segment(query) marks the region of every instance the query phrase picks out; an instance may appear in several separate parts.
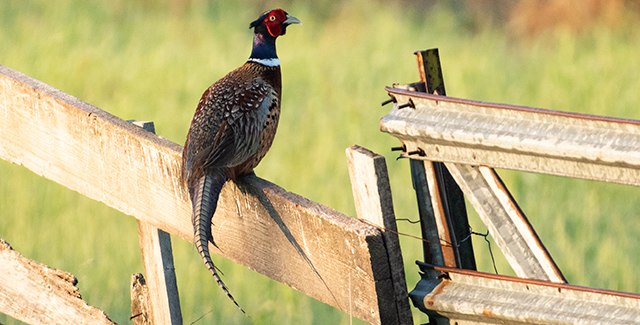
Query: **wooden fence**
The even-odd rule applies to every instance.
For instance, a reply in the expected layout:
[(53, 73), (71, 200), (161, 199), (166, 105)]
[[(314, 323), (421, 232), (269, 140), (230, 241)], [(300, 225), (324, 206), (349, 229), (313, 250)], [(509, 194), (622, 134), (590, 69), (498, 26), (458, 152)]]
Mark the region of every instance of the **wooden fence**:
[[(138, 223), (151, 306), (134, 306), (137, 311), (149, 313), (142, 317), (156, 324), (180, 324), (181, 320), (168, 233), (191, 242), (193, 238), (189, 198), (181, 185), (181, 155), (182, 147), (45, 84), (0, 65), (0, 158), (25, 167), (42, 176), (136, 218)], [(397, 235), (379, 230), (382, 226), (396, 228), (387, 180), (387, 192), (359, 190), (364, 183), (353, 185), (359, 201), (359, 217), (371, 220), (366, 222), (347, 216), (320, 204), (306, 199), (258, 177), (250, 176), (237, 183), (229, 182), (224, 186), (214, 220), (213, 234), (220, 249), (210, 245), (212, 251), (372, 324), (395, 324), (412, 322)], [(47, 324), (53, 321), (44, 317), (51, 305), (65, 311), (52, 322), (73, 324), (83, 323), (75, 318), (67, 322), (64, 315), (77, 314), (86, 323), (95, 323), (96, 312), (78, 301), (77, 289), (70, 289), (76, 280), (54, 285), (34, 271), (23, 274), (25, 268), (6, 264), (4, 260), (19, 260), (20, 265), (34, 265), (7, 248), (3, 250), (0, 271), (18, 278), (0, 278), (0, 294), (9, 293), (11, 298), (0, 299), (0, 312), (34, 324)], [(385, 184), (386, 166), (381, 170), (380, 156), (353, 147), (349, 152), (350, 160), (363, 165), (352, 169), (358, 171), (353, 180)], [(43, 291), (51, 292), (50, 299), (35, 301), (32, 294)], [(27, 287), (17, 284), (25, 277), (41, 278)], [(134, 276), (134, 287), (139, 288), (138, 276)], [(28, 304), (30, 311), (15, 307)], [(146, 289), (131, 294), (134, 298)], [(110, 322), (104, 315), (103, 323)]]
[[(446, 97), (437, 50), (417, 52), (421, 82), (387, 88), (393, 108), (381, 121), (381, 130), (401, 140), (401, 156), (410, 159), (413, 184), (417, 196), (424, 244), (424, 262), (418, 262), (423, 277), (411, 293), (407, 291), (386, 165), (383, 157), (356, 146), (346, 149), (358, 220), (289, 192), (254, 175), (224, 186), (215, 217), (225, 219), (212, 229), (221, 251), (210, 245), (211, 250), (372, 324), (409, 324), (413, 322), (407, 298), (430, 317), (430, 324), (640, 324), (640, 295), (569, 285), (525, 216), (493, 168), (506, 168), (640, 186), (640, 121), (577, 114)], [(155, 324), (180, 324), (181, 318), (168, 233), (192, 241), (188, 198), (180, 183), (180, 146), (17, 72), (0, 65), (0, 158), (25, 166), (43, 176), (137, 218), (148, 288), (137, 274), (133, 276), (132, 311)], [(43, 317), (52, 303), (62, 307), (53, 320), (59, 323), (80, 323), (77, 319), (67, 321), (67, 313), (78, 313), (84, 322), (111, 323), (102, 312), (79, 300), (73, 276), (24, 259), (1, 241), (0, 256), (0, 271), (15, 277), (0, 280), (0, 311), (38, 325), (52, 322)], [(518, 277), (494, 275), (476, 271), (464, 197), (473, 205)], [(56, 292), (51, 299), (36, 302), (30, 292), (40, 290)], [(149, 306), (139, 302), (138, 295), (151, 294)], [(14, 285), (16, 279), (28, 282), (30, 287)], [(34, 312), (17, 307), (29, 303)]]

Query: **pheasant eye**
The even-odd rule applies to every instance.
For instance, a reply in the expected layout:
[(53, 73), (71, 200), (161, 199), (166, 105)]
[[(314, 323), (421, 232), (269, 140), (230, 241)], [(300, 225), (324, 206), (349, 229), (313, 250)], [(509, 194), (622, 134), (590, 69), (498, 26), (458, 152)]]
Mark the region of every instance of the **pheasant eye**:
[(269, 18), (269, 20), (273, 22), (274, 21), (276, 20), (276, 16), (275, 15), (271, 15)]

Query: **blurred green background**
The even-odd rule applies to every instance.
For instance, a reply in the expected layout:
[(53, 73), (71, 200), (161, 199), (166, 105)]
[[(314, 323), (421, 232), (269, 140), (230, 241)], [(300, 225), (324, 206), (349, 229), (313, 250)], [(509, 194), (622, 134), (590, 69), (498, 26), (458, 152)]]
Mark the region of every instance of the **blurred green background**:
[[(154, 120), (158, 134), (182, 145), (192, 115), (202, 92), (215, 80), (244, 63), (250, 52), (252, 35), (247, 25), (265, 10), (280, 6), (303, 22), (303, 26), (292, 26), (277, 43), (283, 74), (283, 99), (280, 126), (272, 149), (256, 171), (258, 175), (299, 194), (347, 214), (355, 216), (344, 150), (357, 143), (387, 157), (397, 217), (418, 219), (407, 160), (396, 160), (389, 148), (399, 144), (394, 138), (380, 132), (378, 121), (391, 108), (379, 106), (387, 97), (383, 87), (395, 83), (409, 83), (418, 79), (413, 51), (439, 47), (447, 91), (450, 96), (586, 113), (640, 119), (640, 26), (636, 1), (560, 0), (375, 1), (359, 0), (244, 1), (58, 0), (1, 0), (0, 5), (0, 63), (42, 81), (124, 119)], [(24, 256), (77, 275), (83, 298), (121, 324), (130, 323), (129, 275), (142, 271), (135, 220), (34, 174), (23, 167), (0, 161), (0, 235)], [(571, 284), (640, 293), (640, 218), (640, 191), (634, 187), (499, 170), (499, 172)], [(214, 259), (226, 275), (224, 280), (251, 318), (241, 314), (216, 285), (191, 244), (173, 237), (174, 255), (184, 323), (189, 324), (204, 315), (196, 324), (358, 324), (362, 322), (283, 285), (215, 255)], [(401, 237), (409, 290), (419, 279), (414, 261), (422, 257), (419, 240)], [(480, 271), (494, 272), (487, 244), (479, 237), (473, 238)], [(497, 268), (501, 274), (514, 274), (494, 244)], [(399, 222), (400, 232), (418, 235), (420, 226)], [(469, 207), (471, 227), (478, 232), (487, 231)], [(0, 313), (0, 324), (20, 323)], [(415, 311), (416, 323), (426, 323), (427, 317)]]

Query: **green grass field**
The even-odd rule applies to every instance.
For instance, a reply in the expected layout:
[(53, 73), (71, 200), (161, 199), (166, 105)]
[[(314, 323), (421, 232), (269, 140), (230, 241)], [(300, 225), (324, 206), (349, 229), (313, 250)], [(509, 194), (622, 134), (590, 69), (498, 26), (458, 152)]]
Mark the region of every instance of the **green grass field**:
[[(122, 118), (154, 121), (157, 133), (182, 145), (192, 115), (202, 92), (213, 82), (244, 62), (249, 55), (252, 35), (247, 25), (264, 10), (281, 6), (304, 23), (293, 27), (277, 42), (283, 75), (283, 109), (279, 129), (272, 149), (255, 173), (296, 193), (350, 215), (355, 215), (344, 150), (355, 143), (387, 156), (397, 217), (418, 219), (407, 160), (396, 160), (389, 148), (398, 144), (394, 138), (380, 132), (378, 121), (391, 108), (379, 106), (387, 97), (383, 87), (395, 83), (409, 83), (418, 79), (413, 51), (439, 47), (448, 94), (457, 97), (619, 117), (640, 119), (640, 25), (634, 17), (625, 17), (615, 30), (596, 23), (580, 33), (558, 27), (531, 38), (516, 37), (501, 23), (473, 23), (473, 16), (441, 4), (422, 10), (413, 3), (354, 0), (337, 4), (327, 1), (294, 1), (259, 3), (255, 1), (193, 1), (183, 8), (146, 1), (0, 0), (0, 63), (35, 78)], [(24, 256), (77, 275), (84, 300), (104, 311), (119, 324), (130, 323), (129, 277), (142, 269), (135, 220), (34, 174), (23, 167), (0, 161), (0, 236)], [(533, 174), (499, 171), (570, 283), (640, 293), (640, 255), (635, 252), (640, 246), (640, 191), (633, 187)], [(214, 256), (231, 291), (252, 318), (241, 314), (214, 283), (191, 244), (173, 237), (174, 255), (184, 323), (188, 324), (205, 315), (197, 324), (361, 324), (359, 320), (223, 258)], [(409, 290), (419, 278), (414, 262), (422, 256), (418, 240), (401, 238)], [(485, 242), (480, 238), (473, 238), (480, 271), (494, 271)], [(504, 257), (496, 253), (498, 272), (513, 275)], [(400, 231), (418, 235), (418, 226), (400, 222)], [(485, 229), (470, 209), (473, 229), (482, 233)], [(19, 322), (0, 314), (0, 324), (14, 324)], [(415, 311), (416, 323), (426, 322), (427, 317)]]

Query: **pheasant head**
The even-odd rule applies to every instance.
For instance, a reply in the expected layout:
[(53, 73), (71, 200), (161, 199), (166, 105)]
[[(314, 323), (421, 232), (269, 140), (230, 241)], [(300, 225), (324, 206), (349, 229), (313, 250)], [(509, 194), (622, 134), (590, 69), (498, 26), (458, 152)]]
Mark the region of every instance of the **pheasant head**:
[(265, 12), (256, 20), (250, 24), (250, 28), (254, 28), (254, 37), (252, 53), (249, 60), (271, 66), (279, 65), (279, 61), (277, 57), (276, 50), (275, 41), (278, 36), (285, 35), (287, 27), (292, 24), (301, 24), (300, 20), (288, 14), (283, 9), (276, 9)]

